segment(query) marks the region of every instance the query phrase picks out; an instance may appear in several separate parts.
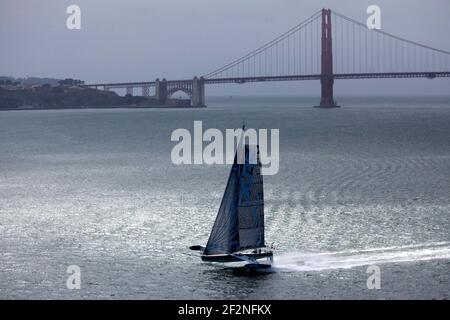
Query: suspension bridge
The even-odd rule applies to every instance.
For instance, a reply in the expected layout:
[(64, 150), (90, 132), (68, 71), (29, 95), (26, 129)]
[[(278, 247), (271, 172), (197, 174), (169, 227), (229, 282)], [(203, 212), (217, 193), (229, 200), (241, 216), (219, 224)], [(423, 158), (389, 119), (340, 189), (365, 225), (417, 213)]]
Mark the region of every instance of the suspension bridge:
[[(135, 88), (142, 88), (142, 96), (151, 97), (161, 105), (166, 105), (170, 97), (177, 91), (182, 91), (189, 96), (193, 107), (205, 107), (205, 85), (232, 83), (241, 84), (251, 82), (320, 80), (321, 88), (321, 99), (317, 107), (328, 108), (337, 107), (333, 94), (334, 80), (343, 79), (404, 78), (429, 78), (450, 77), (450, 52), (438, 49), (376, 29), (369, 29), (365, 24), (329, 9), (323, 9), (316, 12), (308, 18), (271, 41), (241, 57), (200, 77), (191, 79), (177, 80), (156, 79), (148, 82), (100, 83), (85, 85), (99, 89), (108, 90), (125, 88), (127, 93), (132, 95)], [(154, 88), (154, 95), (150, 95), (151, 88)]]

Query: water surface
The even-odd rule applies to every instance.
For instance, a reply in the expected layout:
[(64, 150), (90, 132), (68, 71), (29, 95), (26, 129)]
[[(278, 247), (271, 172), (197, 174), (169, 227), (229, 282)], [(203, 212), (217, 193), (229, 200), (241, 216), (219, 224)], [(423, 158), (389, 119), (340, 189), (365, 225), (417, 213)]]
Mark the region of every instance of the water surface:
[[(450, 97), (374, 98), (341, 97), (341, 109), (325, 110), (313, 109), (316, 98), (282, 97), (242, 98), (210, 98), (207, 109), (185, 110), (141, 109), (14, 111), (0, 113), (0, 298), (74, 298), (186, 299), (215, 298), (235, 299), (398, 298), (450, 298)], [(244, 118), (249, 128), (280, 128), (280, 171), (276, 176), (265, 176), (266, 240), (276, 246), (275, 273), (257, 276), (238, 275), (219, 267), (202, 263), (187, 250), (188, 245), (206, 243), (231, 168), (225, 165), (174, 166), (170, 160), (171, 132), (177, 128), (193, 129), (193, 120), (202, 120), (204, 128), (233, 128), (241, 126)], [(66, 289), (67, 269), (69, 265), (79, 265), (82, 273), (82, 290)], [(380, 265), (382, 277), (381, 290), (367, 290), (367, 265)]]

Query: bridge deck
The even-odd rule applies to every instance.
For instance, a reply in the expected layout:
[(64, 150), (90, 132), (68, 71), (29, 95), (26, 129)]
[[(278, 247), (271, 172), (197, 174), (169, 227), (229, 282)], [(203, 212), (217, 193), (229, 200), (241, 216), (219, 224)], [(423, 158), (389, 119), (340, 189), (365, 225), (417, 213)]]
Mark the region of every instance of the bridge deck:
[[(443, 71), (439, 72), (404, 72), (382, 73), (358, 73), (338, 74), (334, 74), (334, 79), (366, 79), (389, 78), (429, 78), (450, 77), (450, 71)], [(220, 78), (204, 79), (205, 84), (215, 84), (236, 83), (240, 84), (250, 82), (261, 82), (284, 81), (316, 80), (320, 80), (321, 76), (320, 74), (311, 74), (307, 75), (297, 75), (275, 76), (253, 77), (240, 77)], [(138, 82), (106, 83), (97, 83), (84, 85), (86, 87), (101, 87), (116, 88), (139, 87), (151, 87), (155, 86), (156, 81), (152, 81), (148, 82)], [(166, 82), (169, 84), (184, 84), (192, 82), (194, 80), (184, 79), (182, 80), (170, 80)]]

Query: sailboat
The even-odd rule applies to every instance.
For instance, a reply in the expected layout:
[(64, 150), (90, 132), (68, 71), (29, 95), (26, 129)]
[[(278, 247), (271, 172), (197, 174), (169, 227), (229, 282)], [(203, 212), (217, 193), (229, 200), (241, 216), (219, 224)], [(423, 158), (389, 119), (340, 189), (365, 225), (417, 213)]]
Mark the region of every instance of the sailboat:
[[(209, 262), (246, 262), (245, 267), (250, 270), (269, 269), (273, 260), (273, 251), (265, 246), (263, 178), (261, 174), (261, 164), (259, 154), (259, 145), (253, 146), (247, 144), (243, 146), (241, 141), (238, 147), (244, 149), (236, 152), (231, 170), (218, 213), (206, 246), (198, 245), (190, 246), (191, 250), (201, 251), (201, 260)], [(244, 158), (237, 162), (239, 156)]]

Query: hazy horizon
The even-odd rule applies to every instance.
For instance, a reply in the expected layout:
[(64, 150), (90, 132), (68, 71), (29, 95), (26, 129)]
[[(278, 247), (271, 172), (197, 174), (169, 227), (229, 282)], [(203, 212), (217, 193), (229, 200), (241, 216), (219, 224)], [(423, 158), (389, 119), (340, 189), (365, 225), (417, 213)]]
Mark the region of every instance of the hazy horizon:
[[(316, 1), (274, 0), (211, 2), (206, 0), (180, 1), (146, 1), (142, 0), (124, 1), (60, 1), (44, 0), (37, 2), (2, 0), (0, 4), (0, 36), (3, 42), (0, 66), (3, 75), (15, 77), (46, 77), (83, 79), (86, 83), (103, 82), (151, 81), (157, 78), (176, 79), (187, 79), (207, 73), (243, 55), (276, 37), (323, 7), (328, 7), (364, 23), (367, 18), (366, 8), (373, 3), (381, 6), (382, 30), (437, 48), (450, 51), (450, 38), (442, 36), (443, 32), (450, 29), (450, 20), (446, 17), (450, 9), (450, 2), (444, 0), (422, 1), (389, 0), (367, 1), (320, 0)], [(376, 80), (336, 80), (335, 85), (336, 95), (355, 94), (392, 95), (417, 94), (441, 95), (449, 93), (450, 79), (386, 79)], [(244, 85), (208, 85), (206, 92), (207, 96), (223, 95), (282, 94), (318, 95), (320, 88), (319, 81), (248, 83)], [(81, 30), (68, 30), (65, 25), (67, 17), (66, 9), (71, 3), (81, 7)]]

